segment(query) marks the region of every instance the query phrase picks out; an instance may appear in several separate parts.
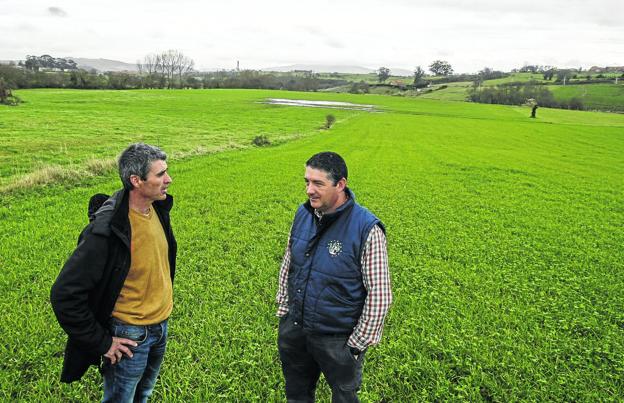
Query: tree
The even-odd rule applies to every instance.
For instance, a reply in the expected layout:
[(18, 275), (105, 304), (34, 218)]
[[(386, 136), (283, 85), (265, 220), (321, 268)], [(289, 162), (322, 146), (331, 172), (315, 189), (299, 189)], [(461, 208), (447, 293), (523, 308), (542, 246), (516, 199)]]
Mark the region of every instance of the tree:
[(180, 50), (170, 50), (157, 54), (150, 54), (145, 56), (142, 62), (137, 62), (139, 73), (143, 78), (144, 86), (150, 88), (156, 87), (161, 88), (166, 87), (170, 89), (176, 87), (176, 80), (178, 88), (184, 87), (183, 76), (192, 70), (194, 63), (192, 59), (186, 56)]
[(158, 85), (159, 67), (158, 65), (159, 61), (159, 57), (155, 54), (147, 54), (144, 58), (142, 63), (138, 61), (137, 66), (144, 83), (143, 86), (149, 88), (153, 88)]
[(535, 73), (539, 71), (540, 71), (540, 66), (536, 65), (526, 65), (526, 63), (523, 67), (518, 70), (519, 72), (524, 73)]
[(537, 109), (539, 106), (537, 101), (533, 98), (530, 98), (526, 100), (526, 105), (530, 107), (531, 107), (531, 114), (530, 118), (536, 118), (536, 113)]
[(325, 128), (328, 129), (335, 123), (336, 119), (334, 115), (332, 114), (328, 114), (327, 116), (326, 114), (326, 119)]
[(40, 62), (38, 57), (36, 56), (26, 55), (26, 60), (24, 64), (24, 67), (29, 70), (35, 71), (39, 71), (40, 66), (41, 68)]
[(0, 104), (4, 104), (14, 106), (21, 102), (21, 101), (18, 97), (13, 95), (11, 89), (4, 79), (4, 78), (0, 76)]
[(555, 71), (554, 67), (543, 72), (543, 78), (544, 80), (548, 80), (550, 81), (554, 77), (556, 70)]
[(10, 89), (4, 80), (4, 78), (0, 76), (0, 104), (5, 104), (8, 98), (11, 94), (11, 90)]
[(436, 76), (447, 76), (453, 74), (453, 70), (449, 62), (441, 60), (436, 60), (429, 66), (429, 70)]
[(360, 82), (356, 82), (352, 83), (351, 87), (349, 90), (350, 93), (356, 94), (369, 93), (370, 89), (370, 88), (369, 84), (362, 80)]
[(417, 66), (414, 72), (414, 80), (413, 84), (416, 85), (420, 84), (425, 74), (425, 71), (420, 67), (422, 66)]
[(389, 78), (390, 74), (390, 69), (386, 67), (380, 67), (377, 72), (378, 79), (379, 83), (382, 83)]
[(55, 58), (49, 55), (35, 56), (28, 55), (26, 58), (26, 62), (22, 65), (26, 68), (33, 71), (39, 71), (40, 68), (57, 69), (62, 71), (67, 70), (77, 70), (77, 65), (74, 61), (70, 59), (60, 58)]
[(180, 53), (180, 57), (177, 60), (177, 70), (180, 88), (184, 87), (182, 76), (192, 71), (194, 65), (194, 61)]
[(556, 82), (562, 82), (564, 86), (565, 85), (571, 75), (570, 71), (568, 70), (557, 70), (556, 73)]

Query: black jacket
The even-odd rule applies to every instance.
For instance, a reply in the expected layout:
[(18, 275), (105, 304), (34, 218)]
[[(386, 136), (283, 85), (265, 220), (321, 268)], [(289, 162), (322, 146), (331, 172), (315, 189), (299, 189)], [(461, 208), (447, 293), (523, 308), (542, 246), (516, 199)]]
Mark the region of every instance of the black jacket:
[[(129, 270), (131, 261), (130, 256), (130, 225), (128, 217), (128, 190), (119, 190), (98, 207), (103, 200), (102, 194), (93, 196), (89, 205), (91, 221), (80, 235), (78, 245), (62, 269), (51, 290), (51, 301), (54, 312), (60, 325), (69, 336), (65, 351), (61, 382), (71, 382), (80, 379), (90, 365), (99, 365), (101, 356), (107, 352), (112, 343), (112, 336), (108, 333), (107, 325)], [(174, 278), (177, 246), (171, 227), (169, 213), (173, 205), (173, 198), (168, 195), (165, 200), (153, 202), (153, 206), (162, 224), (169, 247), (169, 259), (172, 283)]]

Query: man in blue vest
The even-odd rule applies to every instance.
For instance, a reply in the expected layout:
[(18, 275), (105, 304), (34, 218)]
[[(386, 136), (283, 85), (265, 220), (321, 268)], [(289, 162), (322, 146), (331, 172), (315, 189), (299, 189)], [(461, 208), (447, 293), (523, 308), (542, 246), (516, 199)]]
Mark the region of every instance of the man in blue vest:
[(380, 341), (385, 317), (392, 300), (386, 247), (385, 228), (379, 219), (366, 209), (355, 202), (354, 195), (347, 186), (348, 168), (341, 156), (333, 152), (321, 152), (311, 157), (306, 164), (305, 177), (307, 200), (296, 212), (284, 258), (280, 270), (277, 296), (279, 324), (278, 346), (286, 385), (286, 397), (289, 402), (314, 402), (317, 382), (322, 371), (332, 391), (332, 402), (358, 402), (357, 392), (361, 386), (364, 356), (368, 347)]

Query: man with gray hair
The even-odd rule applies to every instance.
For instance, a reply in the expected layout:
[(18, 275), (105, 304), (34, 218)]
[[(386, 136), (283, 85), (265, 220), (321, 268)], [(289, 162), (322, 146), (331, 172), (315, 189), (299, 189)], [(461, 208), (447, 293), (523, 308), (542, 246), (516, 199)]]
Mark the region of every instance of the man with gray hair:
[(93, 196), (89, 204), (89, 223), (80, 235), (77, 247), (65, 264), (51, 290), (51, 303), (59, 323), (68, 335), (61, 380), (67, 382), (79, 380), (91, 365), (99, 365), (104, 378), (104, 401), (124, 402), (147, 401), (153, 390), (166, 349), (168, 319), (173, 308), (172, 288), (175, 269), (177, 246), (170, 224), (169, 213), (174, 200), (167, 192), (172, 180), (167, 171), (166, 154), (157, 147), (137, 142), (124, 150), (119, 158), (118, 165), (123, 188), (109, 197), (100, 194)]

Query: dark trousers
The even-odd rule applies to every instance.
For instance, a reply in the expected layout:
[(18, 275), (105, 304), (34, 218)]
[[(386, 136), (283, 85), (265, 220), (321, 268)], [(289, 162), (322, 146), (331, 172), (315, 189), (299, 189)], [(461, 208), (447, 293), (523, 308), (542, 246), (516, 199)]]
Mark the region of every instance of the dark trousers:
[(361, 386), (363, 362), (365, 351), (356, 358), (351, 352), (347, 344), (348, 335), (317, 335), (304, 333), (300, 325), (296, 326), (287, 316), (280, 319), (278, 342), (279, 352), (286, 385), (286, 395), (288, 402), (314, 402), (316, 387), (321, 371), (332, 390), (332, 402), (359, 402), (357, 392)]

